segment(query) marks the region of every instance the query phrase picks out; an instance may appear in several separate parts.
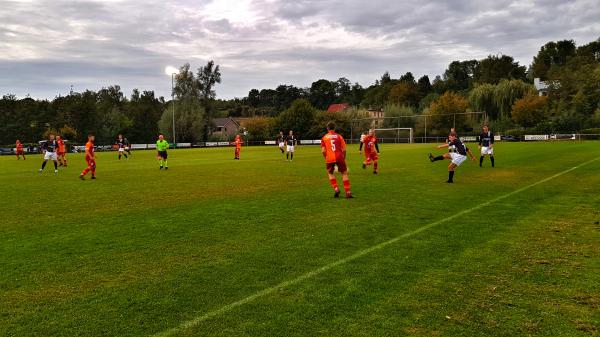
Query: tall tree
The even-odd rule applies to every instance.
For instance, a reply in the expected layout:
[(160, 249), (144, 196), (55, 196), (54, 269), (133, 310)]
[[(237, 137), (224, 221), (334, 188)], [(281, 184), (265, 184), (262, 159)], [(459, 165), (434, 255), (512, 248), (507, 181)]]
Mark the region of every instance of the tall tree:
[(534, 58), (531, 66), (532, 76), (540, 78), (543, 80), (548, 80), (548, 72), (552, 66), (564, 66), (569, 58), (575, 55), (576, 51), (576, 46), (574, 40), (562, 40), (555, 42), (549, 42), (545, 44)]
[(526, 69), (524, 66), (520, 66), (511, 56), (503, 55), (499, 56), (495, 55), (490, 55), (486, 58), (479, 61), (474, 70), (473, 78), (474, 82), (480, 84), (484, 83), (497, 84), (503, 79), (517, 79), (526, 81)]
[(318, 109), (326, 110), (329, 105), (335, 102), (336, 96), (335, 85), (330, 81), (324, 79), (320, 79), (320, 80), (313, 82), (310, 89), (310, 94), (309, 98), (312, 105)]
[(221, 83), (221, 74), (219, 65), (215, 65), (213, 60), (209, 60), (206, 66), (198, 68), (197, 75), (197, 81), (200, 92), (200, 96), (203, 107), (204, 106), (207, 118), (206, 126), (205, 139), (211, 134), (212, 128), (212, 121), (214, 110), (212, 106), (212, 102), (216, 96), (216, 92), (214, 89), (215, 85)]
[(447, 90), (459, 92), (468, 90), (471, 86), (472, 82), (473, 74), (478, 64), (478, 60), (469, 60), (467, 61), (454, 61), (450, 63), (447, 69), (444, 74), (444, 78), (446, 89)]

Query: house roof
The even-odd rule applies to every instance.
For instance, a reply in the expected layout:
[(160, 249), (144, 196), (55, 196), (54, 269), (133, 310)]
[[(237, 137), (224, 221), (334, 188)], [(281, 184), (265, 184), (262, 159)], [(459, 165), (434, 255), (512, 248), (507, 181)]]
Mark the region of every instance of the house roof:
[(332, 104), (328, 107), (327, 112), (340, 112), (348, 108), (350, 104), (346, 103), (341, 103), (339, 104)]
[(240, 125), (237, 121), (230, 117), (226, 117), (228, 118), (217, 118), (213, 119), (214, 124), (218, 127), (224, 127), (231, 123), (234, 123), (238, 128)]

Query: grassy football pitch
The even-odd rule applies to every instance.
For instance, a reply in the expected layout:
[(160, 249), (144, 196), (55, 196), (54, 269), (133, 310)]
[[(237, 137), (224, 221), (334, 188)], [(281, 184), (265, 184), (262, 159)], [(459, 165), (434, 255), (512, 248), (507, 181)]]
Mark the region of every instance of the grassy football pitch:
[(454, 185), (445, 184), (448, 161), (429, 163), (427, 153), (443, 153), (428, 145), (381, 145), (379, 176), (361, 168), (357, 144), (349, 147), (350, 176), (355, 200), (333, 199), (318, 146), (299, 146), (293, 163), (288, 163), (276, 147), (244, 147), (240, 161), (234, 161), (232, 148), (169, 151), (169, 171), (159, 171), (153, 151), (135, 152), (129, 161), (117, 161), (115, 153), (98, 153), (98, 180), (79, 181), (77, 177), (84, 165), (83, 155), (68, 155), (69, 167), (54, 175), (50, 165), (39, 175), (40, 156), (29, 156), (24, 163), (11, 156), (0, 157), (1, 220), (0, 231), (0, 336), (515, 336), (598, 336), (600, 329), (600, 162), (600, 142), (564, 142), (556, 143), (496, 143), (496, 168), (492, 169), (487, 158), (482, 169), (468, 161), (456, 173)]

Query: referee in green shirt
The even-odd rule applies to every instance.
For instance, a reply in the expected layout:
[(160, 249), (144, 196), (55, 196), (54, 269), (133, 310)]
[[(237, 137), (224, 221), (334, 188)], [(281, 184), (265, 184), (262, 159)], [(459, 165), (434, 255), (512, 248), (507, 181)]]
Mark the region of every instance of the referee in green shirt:
[(160, 139), (156, 142), (156, 146), (158, 153), (157, 159), (158, 159), (161, 171), (163, 168), (168, 171), (168, 167), (167, 156), (168, 158), (167, 150), (169, 147), (169, 142), (164, 139), (164, 135), (160, 133), (159, 138)]

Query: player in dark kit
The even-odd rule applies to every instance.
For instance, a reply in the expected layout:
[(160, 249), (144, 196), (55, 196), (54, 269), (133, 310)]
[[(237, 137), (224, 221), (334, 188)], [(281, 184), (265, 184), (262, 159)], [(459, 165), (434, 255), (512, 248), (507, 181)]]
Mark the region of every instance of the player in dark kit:
[(121, 160), (121, 157), (124, 156), (126, 160), (128, 157), (126, 153), (125, 155), (126, 144), (125, 140), (121, 134), (119, 134), (115, 144), (117, 146), (118, 152), (118, 160)]
[(294, 154), (295, 150), (295, 146), (297, 145), (297, 139), (292, 130), (290, 130), (288, 136), (287, 136), (285, 141), (286, 145), (286, 160), (292, 161), (293, 159)]
[(282, 154), (286, 153), (285, 152), (285, 137), (283, 131), (280, 131), (280, 132), (276, 140), (276, 142)]
[(456, 133), (453, 132), (449, 134), (448, 141), (450, 142), (437, 146), (438, 149), (449, 147), (454, 149), (454, 151), (435, 157), (430, 153), (429, 158), (431, 162), (447, 159), (452, 160), (448, 167), (448, 174), (449, 172), (447, 183), (453, 183), (454, 172), (457, 167), (467, 160), (467, 154), (471, 157), (472, 161), (476, 160), (472, 153), (458, 137)]
[(131, 145), (127, 138), (125, 137), (124, 136), (125, 150), (128, 154), (130, 157), (131, 155)]
[(354, 198), (350, 190), (350, 184), (346, 162), (345, 160), (346, 156), (346, 144), (344, 138), (335, 132), (335, 123), (330, 121), (327, 125), (328, 132), (321, 140), (321, 150), (326, 162), (326, 167), (330, 183), (334, 189), (334, 197), (339, 199), (340, 190), (337, 184), (336, 178), (334, 174), (336, 165), (340, 174), (342, 174), (343, 184), (346, 194), (346, 199)]
[(44, 160), (40, 169), (39, 170), (40, 174), (43, 171), (49, 159), (54, 162), (54, 169), (55, 167), (54, 173), (57, 174), (58, 172), (58, 160), (57, 155), (58, 143), (55, 138), (56, 135), (50, 134), (48, 139), (42, 144), (42, 148), (44, 153)]
[(492, 167), (495, 167), (495, 161), (493, 152), (494, 142), (494, 135), (487, 125), (484, 125), (483, 128), (482, 133), (479, 137), (479, 142), (478, 147), (480, 151), (480, 158), (479, 165), (481, 168), (485, 156), (489, 154)]

